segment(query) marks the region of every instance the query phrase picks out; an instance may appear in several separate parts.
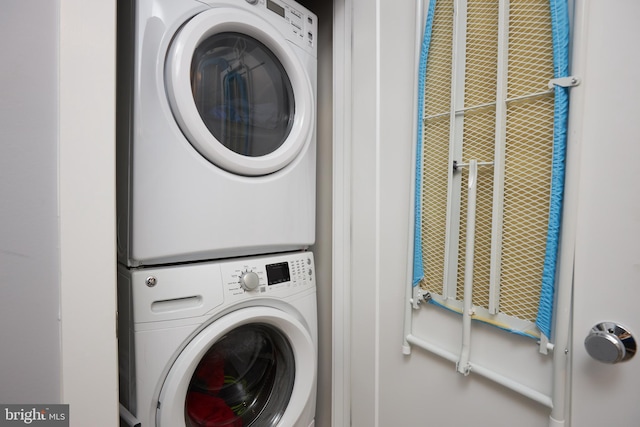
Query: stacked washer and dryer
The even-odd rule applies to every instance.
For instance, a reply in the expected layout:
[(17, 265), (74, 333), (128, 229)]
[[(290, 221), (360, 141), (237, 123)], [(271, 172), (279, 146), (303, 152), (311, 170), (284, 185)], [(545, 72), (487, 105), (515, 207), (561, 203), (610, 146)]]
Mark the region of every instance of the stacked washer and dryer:
[(125, 0), (118, 2), (117, 186), (118, 190), (118, 282), (120, 397), (124, 423), (146, 427), (245, 426), (309, 427), (314, 425), (317, 367), (317, 303), (313, 254), (307, 249), (315, 241), (315, 227), (317, 16), (291, 0)]

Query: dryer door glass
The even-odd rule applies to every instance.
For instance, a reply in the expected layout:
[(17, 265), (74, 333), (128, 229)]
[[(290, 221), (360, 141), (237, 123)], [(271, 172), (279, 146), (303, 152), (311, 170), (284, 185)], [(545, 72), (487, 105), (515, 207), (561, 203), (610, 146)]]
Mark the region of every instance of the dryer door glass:
[(194, 100), (199, 113), (206, 126), (216, 139), (229, 149), (244, 156), (257, 157), (272, 153), (284, 143), (292, 128), (295, 106), (292, 86), (284, 67), (275, 55), (262, 43), (247, 35), (231, 32), (225, 32), (212, 35), (203, 41), (195, 50), (191, 66), (191, 83)]
[(295, 376), (295, 361), (291, 345), (281, 332), (269, 325), (252, 323), (237, 328), (228, 333), (211, 347), (200, 361), (190, 381), (185, 403), (185, 422), (187, 427), (240, 426), (272, 426), (278, 423), (286, 409), (292, 394)]

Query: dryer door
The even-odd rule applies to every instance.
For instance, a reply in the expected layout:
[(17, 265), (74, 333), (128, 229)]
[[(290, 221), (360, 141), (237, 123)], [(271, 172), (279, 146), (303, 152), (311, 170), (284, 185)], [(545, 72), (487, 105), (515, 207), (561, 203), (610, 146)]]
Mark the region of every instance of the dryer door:
[(275, 308), (263, 307), (252, 307), (236, 311), (215, 321), (192, 339), (180, 354), (169, 371), (159, 396), (157, 418), (159, 427), (268, 426), (293, 426), (297, 423), (311, 399), (315, 399), (316, 365), (316, 351), (311, 337), (303, 325), (292, 316)]
[(305, 68), (291, 46), (276, 28), (266, 21), (247, 11), (228, 8), (213, 8), (197, 15), (182, 27), (171, 44), (165, 68), (165, 79), (172, 111), (183, 133), (194, 147), (209, 161), (226, 170), (241, 175), (252, 176), (269, 174), (286, 166), (308, 145), (315, 125), (313, 89)]

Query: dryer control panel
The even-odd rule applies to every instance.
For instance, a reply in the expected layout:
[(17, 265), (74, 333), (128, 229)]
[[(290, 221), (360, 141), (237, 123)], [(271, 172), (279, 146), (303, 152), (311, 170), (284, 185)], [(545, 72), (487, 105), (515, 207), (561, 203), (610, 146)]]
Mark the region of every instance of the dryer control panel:
[(311, 52), (316, 57), (316, 43), (318, 27), (317, 24), (317, 16), (295, 1), (289, 0), (245, 0), (250, 4), (260, 8), (268, 12), (262, 16), (280, 19), (286, 25), (282, 27), (283, 31), (287, 25), (289, 28), (287, 32), (291, 41)]
[(221, 270), (224, 287), (225, 298), (227, 301), (259, 296), (269, 296), (282, 298), (315, 287), (315, 276), (313, 255), (310, 251), (295, 253), (262, 257), (253, 257), (221, 264)]

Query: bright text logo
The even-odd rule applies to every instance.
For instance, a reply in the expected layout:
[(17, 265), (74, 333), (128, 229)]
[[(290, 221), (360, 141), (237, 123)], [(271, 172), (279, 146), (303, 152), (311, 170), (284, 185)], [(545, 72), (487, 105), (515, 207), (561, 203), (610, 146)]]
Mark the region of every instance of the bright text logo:
[(62, 404), (60, 405), (0, 405), (0, 427), (10, 426), (33, 425), (39, 427), (69, 427), (69, 406)]

